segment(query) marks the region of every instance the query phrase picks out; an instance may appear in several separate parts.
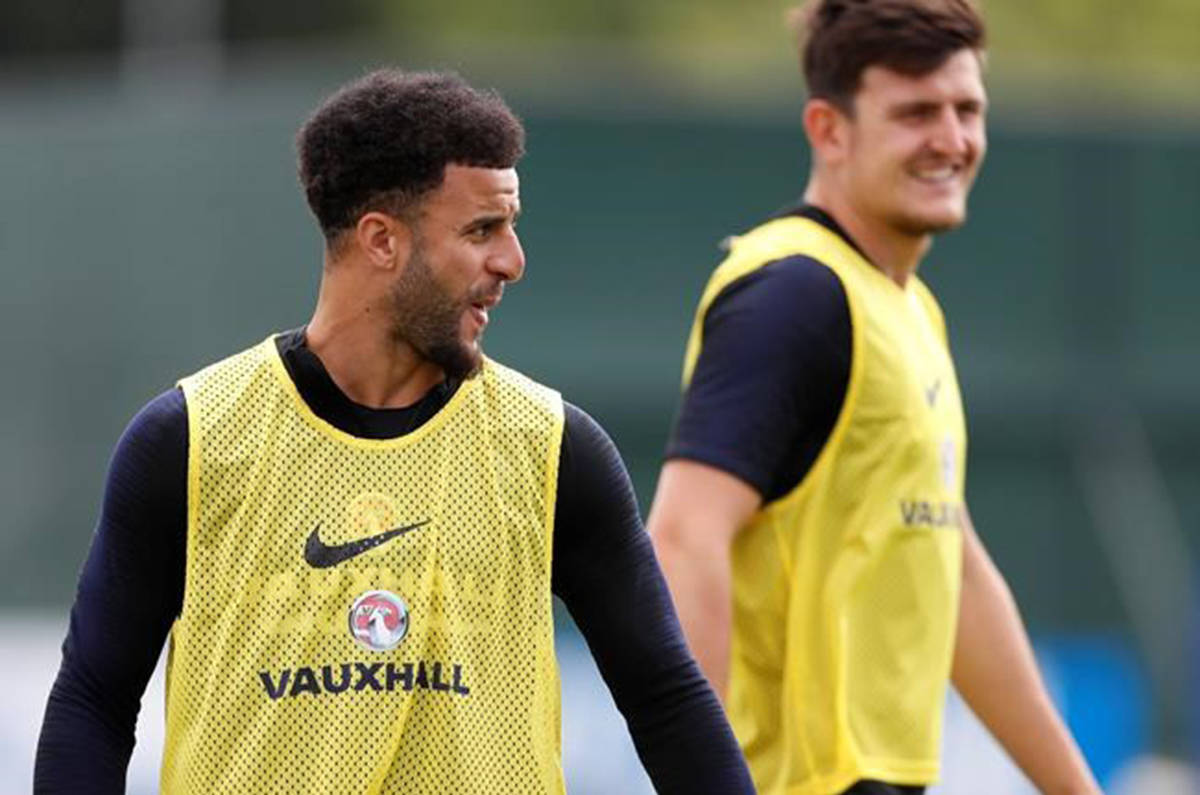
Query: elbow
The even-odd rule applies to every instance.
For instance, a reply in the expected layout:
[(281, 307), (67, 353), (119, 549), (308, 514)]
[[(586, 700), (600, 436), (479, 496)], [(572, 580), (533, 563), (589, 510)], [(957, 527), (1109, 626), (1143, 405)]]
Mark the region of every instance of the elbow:
[(723, 564), (727, 566), (731, 553), (731, 548), (735, 532), (709, 522), (697, 521), (666, 521), (654, 523), (650, 530), (653, 548), (661, 566), (668, 578), (682, 570), (710, 570), (712, 566)]
[(660, 562), (666, 565), (670, 562), (687, 556), (693, 551), (697, 541), (694, 530), (688, 523), (677, 517), (654, 516), (653, 513), (647, 527), (655, 554)]
[(679, 544), (681, 534), (681, 529), (684, 524), (676, 517), (668, 515), (657, 503), (652, 509), (647, 519), (646, 528), (656, 552), (660, 553), (661, 547)]

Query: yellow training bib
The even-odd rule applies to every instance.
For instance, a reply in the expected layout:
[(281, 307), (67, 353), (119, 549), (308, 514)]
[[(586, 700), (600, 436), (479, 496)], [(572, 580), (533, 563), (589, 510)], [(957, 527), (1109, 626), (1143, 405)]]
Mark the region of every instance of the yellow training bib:
[(271, 340), (182, 380), (189, 421), (187, 574), (182, 613), (172, 631), (168, 672), (167, 733), (161, 783), (164, 792), (407, 793), (562, 793), (558, 676), (554, 650), (550, 583), (552, 527), (564, 413), (559, 395), (490, 360), (426, 424), (399, 439), (369, 440), (347, 435), (316, 416), (304, 404)]
[(966, 435), (958, 384), (946, 341), (942, 316), (930, 292), (914, 275), (902, 289), (870, 264), (837, 234), (811, 219), (791, 217), (768, 222), (734, 241), (730, 255), (716, 270), (700, 303), (690, 337), (684, 375), (687, 384), (703, 344), (704, 317), (713, 300), (730, 283), (764, 265), (792, 255), (806, 255), (832, 269), (847, 294), (852, 328), (852, 366), (844, 405), (828, 442), (804, 480), (791, 493), (763, 507), (736, 539), (733, 550), (734, 608), (728, 711), (760, 792), (766, 795), (827, 795), (839, 793), (861, 778), (922, 785), (937, 778), (942, 712), (954, 641), (960, 584)]

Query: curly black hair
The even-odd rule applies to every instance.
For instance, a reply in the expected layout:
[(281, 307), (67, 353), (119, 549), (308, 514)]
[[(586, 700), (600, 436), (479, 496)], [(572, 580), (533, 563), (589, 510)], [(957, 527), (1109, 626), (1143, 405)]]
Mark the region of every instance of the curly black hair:
[(407, 218), (422, 197), (442, 184), (447, 164), (492, 168), (512, 168), (524, 153), (525, 132), (521, 122), (495, 92), (474, 89), (455, 73), (405, 72), (398, 69), (379, 69), (342, 87), (319, 106), (297, 133), (299, 177), (309, 205), (327, 241), (331, 242), (367, 211), (381, 211)]

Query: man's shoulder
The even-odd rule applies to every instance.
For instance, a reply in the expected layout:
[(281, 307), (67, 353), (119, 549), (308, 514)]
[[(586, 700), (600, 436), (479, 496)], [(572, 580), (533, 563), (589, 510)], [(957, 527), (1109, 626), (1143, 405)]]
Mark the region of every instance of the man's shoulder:
[(772, 327), (781, 325), (809, 328), (827, 328), (832, 324), (843, 324), (848, 316), (846, 290), (838, 274), (820, 260), (805, 254), (795, 254), (772, 260), (726, 285), (713, 301), (709, 311), (710, 322), (736, 315), (753, 316), (755, 320), (751, 325)]
[(791, 215), (773, 218), (739, 235), (728, 238), (723, 246), (728, 254), (714, 270), (702, 298), (702, 306), (712, 305), (717, 299), (748, 289), (768, 293), (781, 290), (788, 296), (800, 294), (803, 298), (815, 293), (835, 300), (844, 294), (836, 261), (844, 257), (843, 248), (849, 248), (837, 232), (808, 217)]
[(530, 389), (543, 390), (558, 392), (553, 387), (546, 384), (526, 373), (502, 362), (487, 356), (484, 360), (483, 372), (498, 380)]
[(777, 261), (799, 257), (803, 257), (836, 272), (864, 258), (861, 252), (832, 217), (814, 208), (805, 208), (805, 211), (775, 216), (743, 233), (729, 238), (722, 244), (728, 254), (714, 271), (713, 282), (722, 285)]
[(786, 255), (767, 261), (755, 272), (760, 283), (759, 288), (765, 291), (781, 292), (790, 297), (844, 298), (844, 288), (837, 272), (819, 257), (807, 253)]
[(554, 388), (543, 383), (524, 373), (485, 356), (482, 372), (478, 376), (486, 389), (499, 389), (502, 394), (506, 394), (512, 398), (535, 405), (561, 418), (563, 411), (563, 401), (560, 392)]
[(276, 334), (272, 334), (265, 340), (208, 364), (193, 372), (180, 378), (178, 382), (186, 394), (202, 384), (221, 377), (229, 377), (238, 374), (245, 376), (269, 363), (274, 350)]
[(145, 404), (130, 421), (119, 440), (114, 461), (131, 456), (137, 461), (140, 451), (149, 451), (187, 449), (188, 417), (187, 407), (180, 389), (173, 387), (161, 393)]

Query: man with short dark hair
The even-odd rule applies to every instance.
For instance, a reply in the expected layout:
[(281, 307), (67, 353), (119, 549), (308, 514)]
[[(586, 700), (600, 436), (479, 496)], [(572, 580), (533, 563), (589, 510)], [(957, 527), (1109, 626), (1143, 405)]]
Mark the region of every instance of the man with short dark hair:
[(760, 792), (781, 795), (918, 793), (938, 775), (942, 711), (948, 678), (1038, 787), (1049, 793), (1097, 793), (1085, 762), (1047, 697), (1011, 595), (972, 527), (964, 500), (965, 424), (940, 308), (915, 272), (934, 235), (963, 223), (966, 198), (984, 154), (986, 97), (981, 78), (984, 25), (967, 0), (813, 0), (804, 11), (803, 67), (810, 91), (803, 118), (814, 164), (803, 202), (735, 239), (704, 291), (689, 340), (684, 371), (685, 392), (648, 523), (692, 650), (725, 703)]
[(301, 182), (327, 242), (319, 298), (311, 321), (186, 378), (140, 411), (116, 446), (98, 528), (84, 570), (38, 747), (36, 792), (122, 792), (141, 693), (169, 632), (167, 730), (160, 786), (167, 792), (560, 793), (563, 787), (551, 593), (561, 596), (592, 650), (659, 792), (748, 793), (753, 786), (719, 703), (690, 658), (619, 456), (601, 427), (555, 392), (483, 356), (479, 341), (507, 285), (521, 278), (525, 259), (514, 228), (520, 207), (516, 164), (523, 153), (524, 129), (497, 95), (475, 90), (453, 75), (387, 71), (372, 73), (340, 90), (311, 116), (298, 136)]

